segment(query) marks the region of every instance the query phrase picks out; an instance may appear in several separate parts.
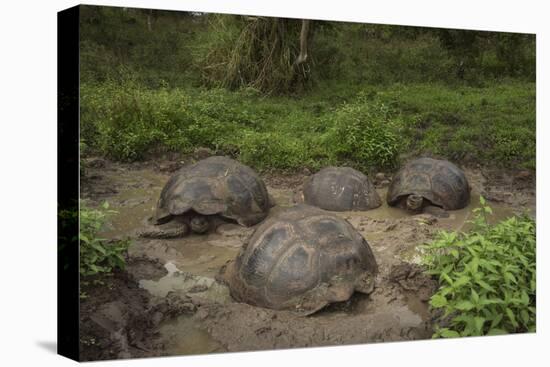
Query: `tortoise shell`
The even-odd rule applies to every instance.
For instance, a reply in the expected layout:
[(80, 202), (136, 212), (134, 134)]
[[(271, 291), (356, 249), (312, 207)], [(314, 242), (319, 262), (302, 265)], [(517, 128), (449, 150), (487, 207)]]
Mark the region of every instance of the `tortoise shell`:
[(232, 297), (239, 301), (258, 306), (280, 310), (289, 309), (307, 314), (315, 312), (331, 302), (346, 301), (354, 291), (372, 293), (377, 266), (373, 253), (368, 243), (350, 223), (331, 213), (305, 204), (299, 204), (285, 210), (263, 222), (253, 233), (234, 261), (228, 264), (221, 277), (229, 286)]
[(214, 156), (199, 161), (195, 164), (183, 167), (172, 175), (161, 192), (154, 219), (158, 223), (164, 222), (175, 216), (181, 215), (192, 211), (205, 215), (218, 215), (233, 220), (242, 225), (249, 226), (256, 224), (267, 216), (270, 204), (266, 187), (260, 176), (249, 167), (229, 158), (218, 156)]
[(463, 208), (468, 205), (470, 196), (470, 186), (463, 171), (455, 165), (448, 161), (429, 158), (420, 158), (410, 162), (406, 165), (395, 175), (387, 192), (387, 201), (389, 205), (397, 205), (401, 200), (409, 195), (414, 194), (419, 195), (430, 201), (434, 205), (438, 206), (446, 210), (454, 210)]
[(379, 207), (382, 202), (374, 186), (368, 177), (362, 173), (350, 167), (326, 167), (308, 178), (304, 184), (303, 189), (303, 199), (306, 204), (312, 205), (326, 210), (337, 211), (359, 211), (373, 209)]

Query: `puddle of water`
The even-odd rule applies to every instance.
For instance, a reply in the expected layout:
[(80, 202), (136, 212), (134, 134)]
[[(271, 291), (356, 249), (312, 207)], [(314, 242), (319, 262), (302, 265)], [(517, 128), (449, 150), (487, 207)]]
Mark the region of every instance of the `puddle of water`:
[(217, 246), (202, 242), (205, 239), (199, 238), (193, 238), (201, 236), (190, 236), (179, 240), (169, 240), (169, 247), (175, 251), (175, 253), (172, 259), (166, 259), (169, 261), (173, 261), (181, 271), (212, 278), (217, 274), (219, 270), (227, 261), (235, 258), (239, 250), (238, 248)]
[(151, 280), (139, 280), (139, 286), (145, 289), (155, 296), (160, 297), (165, 297), (169, 292), (173, 291), (185, 293), (188, 292), (199, 297), (220, 303), (225, 303), (231, 300), (228, 287), (218, 283), (212, 278), (194, 275), (189, 273), (185, 273), (179, 270), (174, 263), (169, 262), (164, 266), (169, 273), (157, 281)]
[(165, 351), (167, 355), (185, 355), (200, 354), (225, 351), (222, 345), (214, 340), (207, 331), (200, 328), (198, 324), (191, 316), (184, 315), (166, 322), (160, 326), (159, 330), (161, 337), (165, 342), (166, 347)]
[[(370, 210), (362, 212), (343, 212), (339, 213), (341, 216), (349, 218), (353, 225), (361, 217), (380, 220), (387, 219), (397, 219), (410, 218), (414, 217), (405, 210), (398, 208), (389, 206), (385, 200), (387, 189), (378, 189), (377, 191), (381, 197), (383, 202), (380, 207)], [(473, 214), (473, 210), (480, 207), (479, 200), (481, 195), (476, 192), (472, 192), (469, 204), (463, 209), (448, 211), (450, 217), (446, 218), (439, 218), (438, 221), (442, 227), (452, 230), (463, 230), (467, 229), (467, 221), (471, 220)], [(495, 223), (514, 215), (514, 211), (511, 207), (498, 203), (488, 203), (494, 213), (488, 217), (489, 223)]]

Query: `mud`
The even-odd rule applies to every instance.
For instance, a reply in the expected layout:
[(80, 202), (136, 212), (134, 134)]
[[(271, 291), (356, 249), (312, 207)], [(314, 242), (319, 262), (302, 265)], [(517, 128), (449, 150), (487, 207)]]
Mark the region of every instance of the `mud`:
[[(435, 290), (436, 282), (424, 274), (420, 265), (421, 252), (420, 245), (433, 238), (440, 229), (463, 230), (467, 229), (472, 210), (479, 206), (479, 194), (487, 198), (495, 213), (491, 220), (495, 222), (514, 214), (525, 212), (534, 216), (536, 200), (533, 175), (472, 169), (465, 171), (473, 188), (471, 203), (466, 209), (450, 212), (449, 218), (437, 218), (428, 214), (410, 215), (403, 211), (383, 204), (380, 208), (365, 212), (345, 212), (337, 214), (348, 220), (368, 241), (376, 257), (379, 267), (375, 291), (369, 295), (354, 294), (348, 301), (330, 305), (316, 314), (305, 317), (286, 311), (275, 311), (238, 303), (231, 299), (228, 288), (215, 279), (223, 265), (234, 258), (254, 228), (246, 228), (230, 223), (224, 224), (211, 233), (176, 239), (139, 239), (136, 234), (144, 219), (152, 214), (162, 187), (171, 173), (185, 163), (180, 161), (148, 162), (137, 164), (120, 164), (96, 159), (88, 168), (81, 186), (82, 195), (92, 206), (108, 201), (117, 212), (103, 234), (107, 238), (132, 238), (126, 272), (119, 273), (102, 284), (91, 284), (87, 287), (88, 297), (81, 302), (81, 347), (83, 360), (289, 348), (431, 338), (432, 332), (432, 317), (427, 302)], [(269, 191), (276, 205), (271, 211), (270, 216), (293, 204), (293, 198), (309, 171), (294, 175), (263, 175)], [(387, 187), (383, 179), (376, 188), (384, 199)]]

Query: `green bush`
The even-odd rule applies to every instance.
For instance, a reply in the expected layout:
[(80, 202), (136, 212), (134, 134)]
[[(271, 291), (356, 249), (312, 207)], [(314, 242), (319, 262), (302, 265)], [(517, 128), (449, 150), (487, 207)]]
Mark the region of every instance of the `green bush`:
[(487, 216), (493, 212), (481, 197), (481, 207), (475, 210), (475, 216), (472, 222), (473, 228), (467, 233), (443, 232), (431, 243), (425, 246), (424, 262), (428, 269), (428, 273), (437, 277), (440, 284), (438, 291), (431, 297), (430, 304), (433, 308), (443, 310), (441, 320), (447, 320), (448, 325), (437, 327), (433, 338), (481, 335), (491, 335), (521, 332), (534, 332), (536, 327), (536, 256), (535, 221), (528, 216), (512, 217), (494, 225), (487, 224)]
[(345, 104), (335, 112), (332, 118), (332, 129), (325, 135), (327, 147), (332, 153), (335, 161), (346, 162), (351, 162), (360, 168), (366, 169), (379, 168), (394, 168), (397, 163), (400, 146), (399, 139), (399, 124), (392, 115), (391, 111), (388, 106), (382, 103), (368, 101), (364, 95), (360, 95), (357, 101), (349, 104)]
[(293, 170), (305, 166), (314, 169), (326, 164), (347, 164), (365, 170), (395, 168), (401, 153), (412, 155), (434, 154), (452, 160), (512, 167), (535, 168), (535, 85), (531, 83), (511, 83), (482, 88), (452, 88), (436, 84), (394, 85), (383, 88), (353, 88), (339, 84), (302, 98), (263, 96), (253, 88), (232, 92), (223, 89), (167, 88), (152, 89), (143, 86), (128, 74), (124, 83), (81, 84), (81, 139), (85, 142), (88, 155), (98, 154), (116, 160), (129, 161), (145, 159), (167, 151), (187, 153), (198, 147), (204, 147), (242, 159), (255, 168)]
[(81, 202), (80, 207), (80, 230), (79, 234), (80, 246), (80, 272), (81, 276), (88, 276), (100, 274), (110, 274), (115, 268), (124, 269), (125, 265), (125, 254), (129, 245), (129, 240), (109, 242), (105, 239), (99, 237), (99, 233), (106, 221), (109, 215), (116, 212), (108, 209), (108, 203), (103, 204), (102, 209), (91, 209)]

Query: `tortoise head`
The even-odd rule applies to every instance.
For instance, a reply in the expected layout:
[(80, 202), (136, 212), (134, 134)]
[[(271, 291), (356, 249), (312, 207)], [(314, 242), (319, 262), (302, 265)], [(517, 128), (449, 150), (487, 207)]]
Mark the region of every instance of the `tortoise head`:
[(424, 199), (421, 195), (413, 194), (412, 194), (407, 197), (406, 204), (407, 209), (412, 212), (417, 212), (421, 210), (423, 205)]
[(202, 234), (208, 231), (209, 227), (209, 222), (206, 216), (197, 214), (190, 219), (190, 226), (191, 230), (195, 233)]

